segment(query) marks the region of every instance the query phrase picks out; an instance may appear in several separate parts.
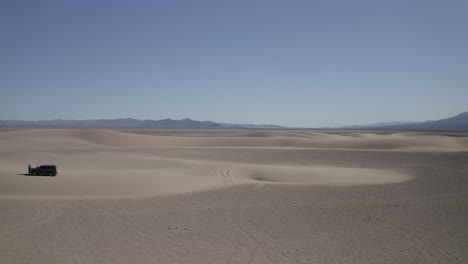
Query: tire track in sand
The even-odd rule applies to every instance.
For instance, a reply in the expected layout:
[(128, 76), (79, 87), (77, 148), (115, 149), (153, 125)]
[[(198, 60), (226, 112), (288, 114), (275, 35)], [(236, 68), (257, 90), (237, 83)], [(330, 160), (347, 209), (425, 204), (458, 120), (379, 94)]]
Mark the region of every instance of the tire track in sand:
[(256, 202), (246, 203), (224, 203), (202, 204), (192, 204), (185, 206), (163, 207), (150, 207), (138, 209), (120, 210), (113, 211), (116, 213), (128, 214), (149, 213), (161, 212), (178, 211), (203, 210), (210, 209), (229, 209), (238, 208), (242, 209), (246, 208), (265, 207), (313, 206), (326, 206), (345, 205), (368, 204), (402, 203), (417, 204), (442, 204), (461, 203), (468, 202), (468, 194), (462, 193), (463, 194), (443, 195), (426, 195), (395, 198), (391, 197), (378, 199), (351, 199), (325, 200), (295, 200), (273, 201)]
[(426, 263), (432, 263), (436, 264), (447, 263), (460, 263), (456, 260), (448, 253), (443, 249), (430, 241), (423, 236), (407, 228), (400, 226), (395, 225), (390, 223), (384, 219), (369, 215), (362, 215), (355, 213), (351, 215), (355, 217), (365, 223), (372, 225), (381, 230), (397, 236), (409, 242), (410, 246), (415, 249), (419, 252), (421, 257), (425, 258)]
[(227, 168), (228, 169), (223, 169), (218, 171), (214, 171), (215, 175), (220, 179), (222, 183), (227, 184), (233, 183), (234, 182), (230, 174), (231, 174), (231, 169)]
[[(243, 229), (243, 232), (247, 232), (249, 234), (253, 234), (257, 238), (258, 238), (263, 245), (266, 246), (266, 249), (272, 249), (276, 252), (281, 252), (281, 254), (277, 253), (279, 255), (279, 259), (286, 259), (288, 263), (297, 263), (289, 255), (287, 251), (283, 250), (283, 247), (280, 241), (273, 235), (265, 229), (256, 224), (252, 221), (246, 218), (234, 213), (230, 212), (229, 216), (243, 224), (250, 230)], [(281, 261), (280, 263), (286, 263)], [(271, 258), (271, 252), (270, 255)]]
[[(250, 263), (254, 255), (257, 250), (253, 249), (247, 262), (238, 259), (239, 256), (241, 256), (241, 251), (242, 247), (250, 247), (242, 242), (241, 236), (246, 236), (251, 239), (250, 235), (246, 234), (244, 230), (237, 225), (231, 222), (228, 218), (213, 211), (208, 207), (205, 208), (210, 214), (223, 219), (228, 224), (234, 228), (235, 236), (234, 240), (235, 244), (231, 255), (225, 263), (235, 264), (240, 263)], [(179, 202), (187, 203), (193, 206), (197, 205), (193, 202), (188, 200), (180, 197), (174, 197), (170, 198)]]
[[(148, 254), (157, 256), (159, 255), (171, 259), (177, 263), (188, 263), (193, 260), (193, 255), (192, 258), (181, 253), (179, 249), (184, 245), (180, 240), (175, 237), (165, 233), (163, 228), (158, 228), (140, 223), (133, 219), (128, 215), (123, 215), (92, 205), (90, 201), (81, 200), (77, 206), (89, 216), (89, 220), (94, 221), (98, 224), (106, 223), (104, 224), (109, 231), (114, 232), (123, 228), (129, 228), (134, 231), (126, 237), (128, 245), (132, 245), (133, 247), (137, 247)], [(161, 242), (165, 245), (171, 245), (171, 251), (167, 247), (161, 248)]]
[[(274, 236), (251, 221), (241, 216), (230, 211), (225, 215), (221, 214), (209, 209), (209, 213), (221, 218), (235, 229), (246, 236), (256, 244), (256, 248), (253, 249), (247, 263), (251, 263), (256, 254), (256, 250), (260, 250), (264, 256), (268, 259), (268, 263), (297, 263), (287, 253), (287, 252), (281, 249), (281, 244)], [(182, 201), (196, 206), (198, 205), (191, 201), (178, 197)], [(235, 256), (233, 253), (228, 263), (233, 263)]]
[(21, 220), (13, 224), (0, 227), (0, 235), (5, 235), (26, 230), (35, 228), (46, 224), (53, 221), (61, 215), (61, 210), (55, 205), (53, 201), (44, 200), (33, 201), (33, 205), (35, 213), (32, 217)]

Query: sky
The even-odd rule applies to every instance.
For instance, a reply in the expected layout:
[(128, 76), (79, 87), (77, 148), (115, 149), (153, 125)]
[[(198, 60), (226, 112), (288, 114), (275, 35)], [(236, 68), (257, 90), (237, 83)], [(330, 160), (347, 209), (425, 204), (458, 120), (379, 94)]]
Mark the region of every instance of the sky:
[(392, 121), (418, 121), (442, 119), (468, 110), (468, 1), (433, 0), (342, 0), (282, 0), (170, 0), (164, 1), (74, 0), (0, 0), (0, 120), (12, 119), (29, 120), (122, 118), (132, 117), (140, 119), (187, 118), (233, 123), (271, 124), (306, 127), (320, 127), (350, 125)]

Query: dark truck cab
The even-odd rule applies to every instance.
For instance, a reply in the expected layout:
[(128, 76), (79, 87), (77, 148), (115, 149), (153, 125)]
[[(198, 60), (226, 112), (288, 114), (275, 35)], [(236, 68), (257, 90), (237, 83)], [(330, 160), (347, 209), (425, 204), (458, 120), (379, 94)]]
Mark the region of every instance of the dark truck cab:
[(55, 165), (41, 165), (39, 166), (31, 169), (31, 175), (43, 175), (56, 176), (57, 174), (57, 166)]

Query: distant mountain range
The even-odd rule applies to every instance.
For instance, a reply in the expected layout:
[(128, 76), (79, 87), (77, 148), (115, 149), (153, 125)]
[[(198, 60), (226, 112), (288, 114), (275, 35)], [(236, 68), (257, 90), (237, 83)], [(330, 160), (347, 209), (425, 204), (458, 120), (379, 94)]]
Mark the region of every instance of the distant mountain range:
[(52, 120), (28, 121), (18, 120), (0, 120), (0, 127), (21, 127), (44, 128), (182, 128), (205, 129), (221, 129), (225, 128), (234, 129), (247, 129), (245, 128), (253, 129), (257, 128), (270, 129), (277, 129), (286, 128), (286, 127), (275, 125), (264, 125), (242, 124), (238, 124), (218, 123), (210, 121), (198, 121), (187, 118), (179, 120), (170, 119), (152, 120), (142, 120), (131, 118), (122, 118), (118, 119), (107, 119), (85, 120), (64, 120), (60, 119)]
[[(170, 119), (152, 120), (142, 120), (131, 118), (122, 118), (118, 119), (72, 120), (64, 120), (60, 119), (52, 120), (30, 121), (14, 120), (0, 120), (0, 127), (56, 128), (164, 128), (207, 129), (293, 129), (299, 129), (275, 125), (234, 124), (224, 123), (220, 123), (209, 121), (198, 121), (187, 118), (179, 120)], [(453, 130), (468, 131), (468, 112), (465, 112), (450, 118), (433, 121), (417, 122), (390, 122), (362, 125), (349, 126), (327, 129), (349, 129), (372, 130)]]
[(463, 131), (468, 130), (468, 112), (465, 112), (449, 118), (434, 121), (416, 122), (393, 122), (373, 124), (365, 125), (361, 125), (341, 127), (339, 128), (346, 129), (351, 129), (384, 130), (451, 130), (453, 131), (458, 130)]
[(403, 122), (395, 121), (391, 121), (389, 122), (385, 122), (369, 124), (361, 125), (354, 125), (338, 127), (341, 128), (350, 129), (357, 128), (376, 127), (392, 126), (399, 125), (403, 125), (415, 123), (419, 123), (417, 122)]

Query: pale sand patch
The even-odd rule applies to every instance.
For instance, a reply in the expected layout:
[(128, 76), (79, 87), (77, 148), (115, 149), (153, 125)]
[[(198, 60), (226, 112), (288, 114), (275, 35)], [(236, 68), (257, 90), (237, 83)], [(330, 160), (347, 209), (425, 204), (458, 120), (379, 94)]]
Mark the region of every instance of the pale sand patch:
[[(0, 195), (9, 196), (41, 196), (96, 197), (111, 196), (118, 197), (163, 195), (187, 192), (193, 192), (222, 187), (227, 183), (231, 184), (262, 183), (323, 185), (361, 185), (395, 183), (411, 179), (408, 175), (389, 170), (380, 170), (368, 168), (348, 168), (327, 166), (276, 166), (272, 164), (251, 165), (232, 162), (228, 163), (173, 158), (169, 159), (141, 153), (142, 149), (166, 147), (212, 147), (247, 146), (287, 148), (293, 146), (332, 147), (336, 146), (357, 148), (362, 140), (370, 140), (364, 147), (383, 147), (386, 141), (397, 141), (406, 135), (386, 136), (391, 139), (379, 139), (385, 135), (355, 135), (347, 136), (295, 131), (279, 131), (241, 132), (218, 135), (210, 137), (208, 133), (174, 135), (145, 135), (98, 129), (34, 129), (0, 132), (0, 143), (5, 150), (10, 150), (0, 167)], [(19, 176), (23, 169), (30, 162), (37, 165), (50, 163), (59, 165), (59, 175), (55, 178)], [(121, 148), (133, 150), (130, 152), (121, 152)], [(53, 155), (57, 151), (61, 151), (61, 155)]]
[(17, 197), (23, 196), (34, 197), (133, 197), (155, 196), (200, 191), (250, 183), (267, 184), (291, 184), (332, 186), (381, 184), (402, 182), (410, 179), (410, 176), (388, 170), (345, 168), (326, 166), (290, 166), (256, 165), (233, 163), (196, 161), (189, 160), (152, 158), (147, 156), (108, 154), (103, 155), (83, 156), (69, 154), (60, 158), (60, 162), (66, 169), (62, 171), (59, 166), (59, 174), (55, 177), (41, 176), (26, 176), (17, 174), (19, 164), (13, 161), (0, 167), (0, 196)]

